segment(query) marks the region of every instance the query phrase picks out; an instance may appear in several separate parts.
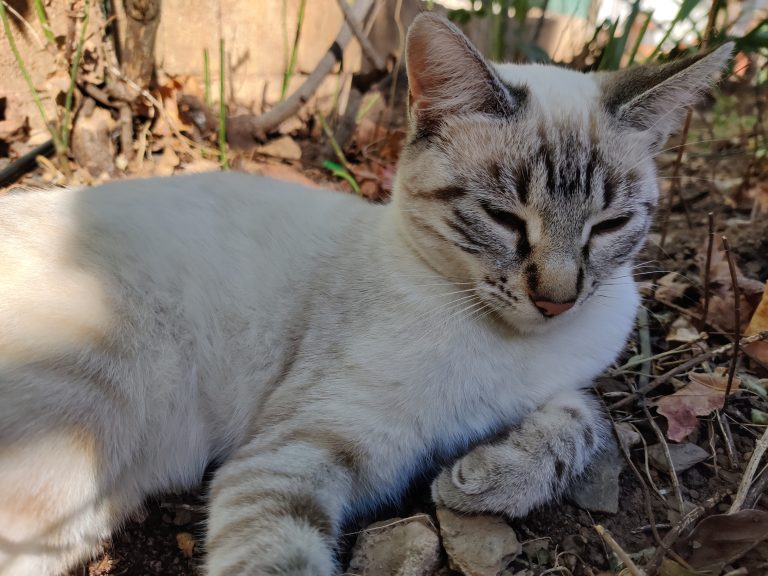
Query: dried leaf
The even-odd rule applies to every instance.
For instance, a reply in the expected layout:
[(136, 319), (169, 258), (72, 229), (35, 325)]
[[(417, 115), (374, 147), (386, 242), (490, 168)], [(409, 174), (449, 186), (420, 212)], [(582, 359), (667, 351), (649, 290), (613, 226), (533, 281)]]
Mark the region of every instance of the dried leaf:
[(176, 535), (177, 545), (186, 558), (191, 558), (193, 555), (196, 544), (194, 537), (190, 533), (186, 532), (181, 532)]
[(698, 341), (701, 338), (699, 332), (687, 318), (680, 316), (672, 324), (666, 338), (668, 342), (690, 343)]
[[(727, 375), (715, 373), (716, 374), (690, 374), (690, 383), (671, 395), (660, 398), (654, 402), (658, 412), (666, 418), (668, 423), (667, 437), (671, 440), (678, 442), (682, 441), (698, 426), (698, 416), (704, 416), (709, 414), (714, 410), (722, 408), (724, 400), (724, 394), (727, 384)], [(738, 378), (733, 378), (732, 391), (738, 389), (740, 382)]]
[(670, 272), (657, 281), (658, 287), (656, 291), (657, 300), (670, 302), (678, 300), (684, 296), (686, 290), (690, 288), (690, 284), (679, 274), (675, 272)]
[(758, 214), (768, 214), (768, 182), (760, 182), (748, 191), (748, 196), (752, 198)]
[[(763, 292), (761, 300), (750, 321), (745, 333), (749, 336), (768, 330), (768, 283), (766, 283), (766, 287)], [(763, 363), (768, 363), (768, 341), (758, 341), (744, 347), (746, 353)]]
[(724, 566), (740, 558), (760, 542), (768, 539), (768, 512), (757, 510), (743, 510), (732, 514), (721, 514), (710, 516), (699, 523), (688, 538), (681, 544), (682, 552), (694, 569), (710, 571), (718, 575)]

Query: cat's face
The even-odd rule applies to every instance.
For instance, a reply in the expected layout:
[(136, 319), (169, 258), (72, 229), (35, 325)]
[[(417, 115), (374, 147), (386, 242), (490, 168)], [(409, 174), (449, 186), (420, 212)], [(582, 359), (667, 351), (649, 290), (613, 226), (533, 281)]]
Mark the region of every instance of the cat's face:
[(645, 68), (609, 75), (586, 75), (554, 67), (501, 65), (491, 68), (455, 27), (434, 15), (421, 15), (409, 32), (407, 60), (411, 93), (411, 131), (400, 162), (394, 202), (401, 213), (406, 235), (420, 255), (450, 280), (471, 285), (476, 295), (519, 330), (536, 330), (577, 314), (580, 306), (609, 282), (629, 282), (616, 276), (641, 247), (659, 195), (653, 158), (690, 105), (720, 70), (732, 50), (728, 46), (708, 55), (658, 68)]

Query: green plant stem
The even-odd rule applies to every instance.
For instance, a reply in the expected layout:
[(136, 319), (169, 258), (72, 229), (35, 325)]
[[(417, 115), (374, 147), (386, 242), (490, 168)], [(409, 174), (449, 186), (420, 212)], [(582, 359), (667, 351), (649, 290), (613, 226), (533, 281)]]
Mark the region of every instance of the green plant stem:
[(84, 14), (79, 38), (75, 54), (73, 58), (70, 73), (70, 81), (65, 100), (64, 112), (62, 121), (60, 141), (63, 151), (69, 146), (70, 126), (70, 119), (73, 103), (74, 90), (76, 85), (77, 74), (83, 50), (89, 17), (90, 0), (85, 0), (84, 7)]
[(493, 28), (492, 33), (491, 59), (497, 61), (501, 61), (505, 58), (506, 36), (508, 25), (508, 20), (509, 0), (500, 0), (500, 11), (498, 15), (494, 15), (492, 21)]
[(55, 37), (50, 27), (42, 0), (34, 0), (34, 10), (42, 28), (45, 36), (49, 43), (55, 48), (57, 46)]
[(34, 102), (45, 125), (49, 131), (53, 140), (57, 150), (61, 149), (61, 144), (59, 135), (47, 118), (43, 104), (38, 91), (35, 87), (13, 37), (4, 1), (0, 0), (0, 18), (2, 22), (5, 35), (17, 65), (29, 89)]
[(226, 116), (225, 93), (225, 42), (223, 38), (220, 41), (220, 59), (219, 100), (219, 144), (220, 162), (222, 169), (227, 170), (229, 169), (228, 155), (226, 133)]
[(284, 74), (280, 99), (281, 101), (285, 99), (289, 87), (289, 83), (294, 74), (297, 60), (299, 41), (304, 19), (306, 4), (306, 0), (300, 0), (296, 30), (294, 41), (287, 67)]
[(207, 48), (203, 48), (203, 55), (204, 67), (203, 71), (204, 91), (204, 101), (207, 107), (212, 107), (211, 87), (210, 72), (209, 53)]

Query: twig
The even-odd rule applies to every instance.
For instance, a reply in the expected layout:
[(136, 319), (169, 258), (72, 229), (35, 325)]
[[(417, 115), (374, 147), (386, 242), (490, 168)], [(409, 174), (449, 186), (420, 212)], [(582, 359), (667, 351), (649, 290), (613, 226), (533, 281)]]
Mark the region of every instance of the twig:
[(662, 447), (669, 470), (678, 512), (684, 515), (684, 504), (678, 478), (671, 455), (669, 448), (663, 433), (654, 419), (647, 406), (645, 400), (641, 404), (644, 413)]
[[(231, 138), (245, 141), (250, 138), (252, 140), (262, 140), (267, 132), (275, 128), (284, 121), (295, 114), (311, 97), (316, 91), (323, 80), (340, 60), (344, 49), (349, 42), (352, 36), (351, 28), (345, 22), (332, 45), (306, 80), (298, 89), (283, 101), (267, 112), (261, 115), (247, 115), (230, 118), (228, 130)], [(353, 13), (356, 18), (361, 20), (366, 17), (375, 0), (358, 0), (353, 9)]]
[(712, 212), (708, 212), (708, 241), (706, 259), (704, 274), (704, 304), (702, 316), (702, 328), (706, 325), (709, 309), (710, 292), (709, 289), (710, 284), (711, 264), (712, 253), (714, 242), (714, 216)]
[[(645, 387), (608, 406), (611, 411), (628, 405), (647, 393), (666, 383), (674, 377), (700, 364), (708, 359), (726, 352), (732, 349), (735, 344), (729, 343), (701, 354), (684, 363), (673, 368), (653, 380)], [(737, 344), (741, 347), (751, 343), (768, 339), (768, 331), (764, 331), (757, 334), (747, 337), (741, 339)]]
[(730, 272), (734, 297), (734, 317), (733, 340), (735, 344), (732, 353), (731, 361), (729, 369), (724, 401), (722, 410), (726, 409), (730, 394), (734, 377), (740, 349), (739, 343), (740, 329), (740, 292), (733, 257), (727, 237), (723, 235), (722, 240), (726, 255)]
[(351, 8), (346, 0), (336, 0), (344, 15), (346, 21), (359, 43), (364, 54), (378, 71), (386, 69), (386, 61), (373, 45), (363, 29), (359, 21), (353, 13)]
[(632, 576), (645, 576), (645, 572), (636, 565), (628, 555), (614, 539), (610, 534), (603, 526), (598, 524), (594, 526), (597, 533), (618, 557)]
[[(663, 540), (661, 545), (647, 565), (648, 570), (650, 574), (657, 574), (664, 556), (665, 551), (670, 550), (680, 536), (706, 512), (718, 503), (722, 498), (721, 494), (716, 494), (703, 503), (696, 506), (689, 512), (683, 516), (680, 520), (666, 535)], [(690, 568), (685, 561), (675, 554), (675, 560), (679, 562), (683, 567)]]
[(733, 502), (727, 514), (732, 514), (739, 511), (742, 507), (747, 497), (748, 493), (756, 472), (764, 454), (768, 448), (768, 427), (755, 445), (755, 448), (743, 476)]
[(727, 418), (721, 418), (721, 411), (716, 411), (714, 415), (724, 439), (726, 451), (731, 468), (735, 470), (737, 463), (737, 459), (735, 455), (735, 449), (729, 424)]

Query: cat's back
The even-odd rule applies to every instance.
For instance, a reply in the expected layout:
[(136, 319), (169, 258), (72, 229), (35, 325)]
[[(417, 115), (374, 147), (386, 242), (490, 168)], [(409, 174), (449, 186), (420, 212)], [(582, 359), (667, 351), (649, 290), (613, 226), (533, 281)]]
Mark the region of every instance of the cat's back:
[(190, 313), (208, 317), (212, 311), (238, 313), (246, 297), (269, 306), (266, 297), (308, 273), (319, 255), (334, 252), (347, 222), (359, 221), (372, 207), (351, 196), (238, 173), (214, 173), (182, 177), (118, 181), (94, 188), (17, 192), (0, 197), (0, 326), (0, 365), (30, 361), (39, 356), (65, 352), (99, 343), (115, 324), (118, 308), (127, 309), (123, 298), (146, 299), (132, 304), (142, 306), (151, 301), (154, 308), (185, 307)]

